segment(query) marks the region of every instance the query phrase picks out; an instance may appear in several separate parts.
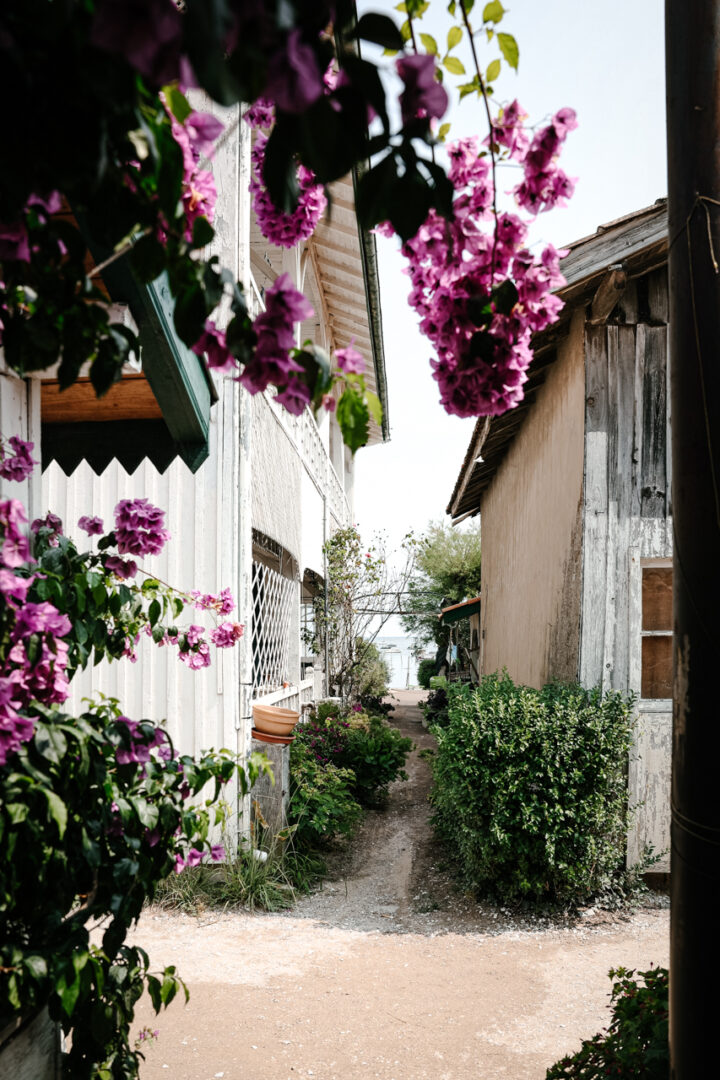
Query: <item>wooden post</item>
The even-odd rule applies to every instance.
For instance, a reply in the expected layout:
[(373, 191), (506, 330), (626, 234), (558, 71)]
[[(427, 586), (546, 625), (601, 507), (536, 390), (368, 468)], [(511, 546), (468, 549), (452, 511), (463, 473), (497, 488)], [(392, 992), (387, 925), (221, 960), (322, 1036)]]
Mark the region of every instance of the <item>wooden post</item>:
[(712, 0), (666, 0), (667, 122), (668, 126), (670, 338), (674, 547), (674, 703), (672, 799), (670, 1017), (671, 1077), (675, 1080), (697, 1080), (717, 1072), (717, 1018), (720, 1007), (720, 985), (714, 975), (720, 962), (720, 923), (717, 918), (720, 889), (720, 800), (717, 774), (720, 761), (720, 726), (717, 703), (720, 650), (720, 280), (717, 261), (720, 257), (720, 5)]

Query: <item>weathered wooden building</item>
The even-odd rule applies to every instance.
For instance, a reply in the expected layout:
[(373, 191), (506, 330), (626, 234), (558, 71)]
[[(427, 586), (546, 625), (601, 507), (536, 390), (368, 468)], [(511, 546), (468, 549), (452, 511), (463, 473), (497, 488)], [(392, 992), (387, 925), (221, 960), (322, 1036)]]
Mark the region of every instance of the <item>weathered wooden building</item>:
[[(629, 765), (629, 798), (638, 808), (627, 857), (634, 862), (648, 843), (666, 853), (669, 846), (672, 694), (672, 526), (667, 335), (668, 304), (666, 204), (661, 203), (599, 228), (596, 234), (572, 244), (561, 266), (567, 282), (560, 294), (566, 302), (559, 323), (536, 338), (524, 403), (504, 416), (478, 421), (448, 507), (454, 520), (479, 512), (482, 517), (483, 573), (480, 648), (480, 669), (485, 674), (506, 667), (515, 680), (538, 687), (553, 677), (636, 694), (636, 742)], [(668, 854), (654, 869), (669, 868)]]

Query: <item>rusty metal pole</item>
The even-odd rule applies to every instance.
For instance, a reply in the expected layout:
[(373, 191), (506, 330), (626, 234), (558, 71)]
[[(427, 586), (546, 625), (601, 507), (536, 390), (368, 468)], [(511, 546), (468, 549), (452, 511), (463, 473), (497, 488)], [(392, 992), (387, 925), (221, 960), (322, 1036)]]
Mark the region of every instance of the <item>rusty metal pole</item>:
[(717, 1019), (720, 1012), (720, 862), (720, 720), (718, 708), (720, 681), (720, 272), (720, 4), (715, 0), (666, 0), (667, 129), (668, 133), (670, 330), (674, 560), (674, 695), (672, 809), (672, 891), (670, 985), (671, 1080), (695, 1080), (717, 1074)]

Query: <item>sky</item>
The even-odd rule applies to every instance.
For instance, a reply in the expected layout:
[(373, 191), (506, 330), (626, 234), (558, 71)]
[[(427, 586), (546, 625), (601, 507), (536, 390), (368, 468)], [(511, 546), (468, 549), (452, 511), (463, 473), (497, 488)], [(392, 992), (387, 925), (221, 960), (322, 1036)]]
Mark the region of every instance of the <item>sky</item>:
[[(569, 206), (540, 216), (533, 235), (537, 242), (552, 242), (557, 247), (595, 232), (598, 226), (649, 205), (666, 194), (663, 0), (507, 0), (507, 13), (500, 28), (515, 35), (521, 51), (518, 75), (505, 67), (494, 88), (497, 101), (519, 100), (535, 125), (565, 105), (576, 109), (580, 127), (569, 135), (561, 162), (568, 175), (577, 178), (577, 187)], [(391, 442), (359, 451), (356, 464), (355, 519), (363, 536), (383, 530), (391, 550), (410, 529), (420, 533), (428, 521), (443, 519), (475, 422), (445, 415), (428, 365), (433, 350), (417, 329), (417, 318), (407, 304), (407, 279), (402, 273), (403, 262), (395, 242), (378, 238)], [(468, 98), (462, 105), (452, 104), (447, 118), (452, 122), (451, 137), (486, 132), (481, 103)], [(443, 0), (434, 0), (420, 28), (444, 42), (450, 23)], [(360, 4), (361, 10), (393, 12), (392, 4), (380, 0)], [(483, 54), (485, 65), (498, 54), (490, 48)]]

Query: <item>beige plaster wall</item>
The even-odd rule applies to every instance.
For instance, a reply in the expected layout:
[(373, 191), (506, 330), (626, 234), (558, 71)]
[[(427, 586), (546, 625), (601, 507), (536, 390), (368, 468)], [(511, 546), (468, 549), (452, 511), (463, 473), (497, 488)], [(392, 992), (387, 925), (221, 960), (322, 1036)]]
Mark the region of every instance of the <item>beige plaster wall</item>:
[(584, 316), (579, 311), (531, 410), (483, 499), (481, 508), (483, 561), (482, 604), (482, 672), (489, 673), (506, 667), (513, 680), (539, 687), (551, 677), (574, 679), (578, 676), (579, 625), (581, 590), (581, 524), (584, 453), (585, 380), (583, 342)]

